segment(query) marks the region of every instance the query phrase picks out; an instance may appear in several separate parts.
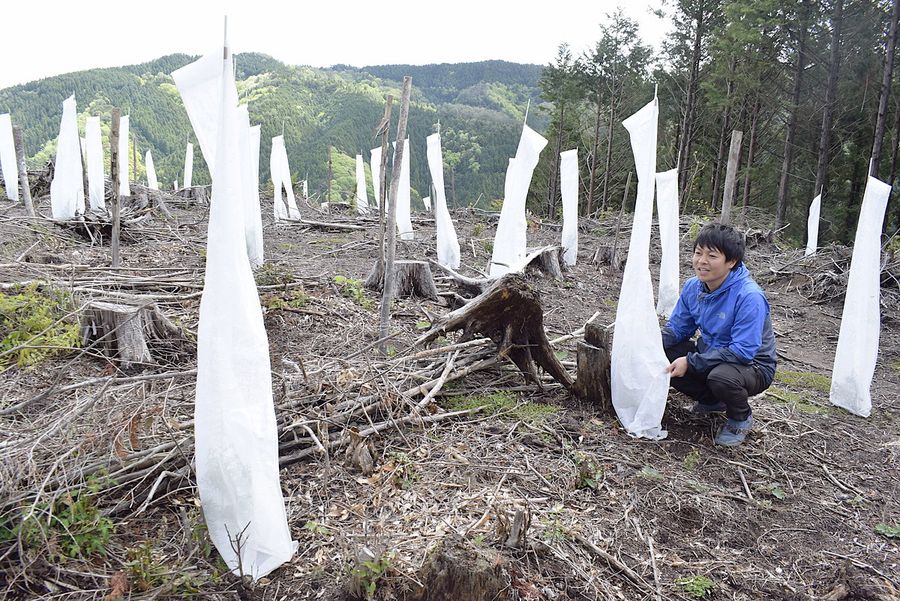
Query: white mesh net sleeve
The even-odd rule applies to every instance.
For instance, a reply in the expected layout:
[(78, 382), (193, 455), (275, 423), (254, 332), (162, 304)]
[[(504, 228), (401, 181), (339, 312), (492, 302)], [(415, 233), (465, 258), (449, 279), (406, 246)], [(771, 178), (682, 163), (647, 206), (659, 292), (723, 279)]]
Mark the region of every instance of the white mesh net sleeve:
[(548, 141), (525, 124), (520, 140), (515, 158), (509, 161), (504, 188), (504, 199), (495, 237), (489, 273), (490, 277), (499, 277), (508, 272), (521, 262), (526, 255), (527, 238), (526, 234), (527, 224), (525, 210), (528, 189), (541, 151)]
[(630, 135), (638, 179), (638, 189), (631, 238), (617, 308), (611, 358), (611, 388), (613, 405), (622, 424), (631, 436), (655, 439), (664, 438), (667, 434), (661, 427), (661, 419), (665, 408), (669, 385), (669, 377), (665, 370), (669, 363), (663, 350), (661, 332), (654, 307), (652, 282), (649, 267), (649, 248), (655, 178), (658, 106), (655, 99), (623, 122)]
[(0, 171), (2, 171), (7, 197), (13, 201), (19, 201), (18, 171), (15, 153), (11, 117), (9, 113), (0, 114)]
[(810, 256), (816, 252), (818, 241), (818, 236), (821, 205), (821, 193), (813, 199), (809, 209), (807, 227), (808, 225), (808, 233), (805, 256)]
[(368, 214), (369, 208), (367, 196), (365, 172), (363, 157), (361, 154), (356, 154), (356, 168), (355, 172), (356, 178), (356, 198), (357, 210), (359, 214)]
[(118, 147), (119, 179), (119, 194), (125, 196), (130, 196), (130, 191), (129, 179), (130, 175), (129, 136), (129, 127), (130, 121), (129, 116), (125, 115), (120, 117), (120, 133)]
[(563, 258), (566, 265), (571, 266), (576, 265), (578, 246), (578, 189), (579, 181), (577, 148), (560, 153), (560, 167), (561, 191), (563, 210), (563, 223), (561, 239), (561, 244), (564, 251)]
[(670, 315), (677, 302), (680, 291), (679, 252), (679, 209), (677, 168), (668, 171), (656, 174), (657, 195), (656, 199), (661, 248), (661, 256), (657, 305), (657, 314), (666, 317)]
[(443, 171), (443, 163), (440, 133), (436, 133), (426, 137), (426, 152), (428, 164), (434, 188), (434, 204), (436, 228), (436, 238), (438, 263), (456, 270), (460, 264), (460, 248), (456, 231), (447, 207)]
[(104, 155), (101, 137), (101, 127), (100, 118), (95, 116), (87, 119), (85, 126), (85, 140), (88, 177), (89, 201), (91, 210), (103, 210), (105, 206)]
[(870, 388), (877, 360), (880, 331), (880, 300), (881, 234), (884, 217), (891, 186), (873, 177), (869, 177), (863, 199), (856, 232), (846, 294), (832, 374), (830, 393), (831, 403), (859, 416), (868, 417), (871, 411), (871, 399)]
[[(240, 119), (230, 53), (218, 62), (220, 106), (221, 113), (214, 116), (219, 125), (213, 142), (216, 146), (207, 245), (206, 271), (198, 331), (197, 374), (194, 429), (197, 484), (209, 535), (228, 567), (237, 575), (239, 563), (252, 578), (259, 579), (290, 559), (298, 546), (291, 540), (279, 478), (277, 430), (273, 401), (268, 343), (257, 291), (243, 241), (245, 170), (241, 168)], [(179, 80), (179, 87), (191, 84), (190, 76)], [(240, 535), (240, 559), (233, 541)], [(193, 96), (182, 97), (188, 105)]]
[(58, 140), (54, 174), (50, 185), (51, 207), (53, 219), (58, 220), (69, 220), (75, 218), (76, 214), (84, 213), (84, 201), (82, 161), (76, 115), (76, 105), (75, 96), (73, 95), (63, 102), (63, 109)]

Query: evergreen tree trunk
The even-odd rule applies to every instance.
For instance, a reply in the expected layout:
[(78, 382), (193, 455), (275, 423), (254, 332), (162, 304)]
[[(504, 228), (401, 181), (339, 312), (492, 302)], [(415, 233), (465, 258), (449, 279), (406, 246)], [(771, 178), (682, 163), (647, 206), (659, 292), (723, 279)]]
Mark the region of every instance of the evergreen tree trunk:
[(835, 0), (832, 18), (832, 29), (830, 59), (828, 77), (819, 144), (818, 160), (814, 194), (825, 194), (825, 189), (827, 182), (827, 168), (831, 158), (830, 141), (838, 77), (840, 68), (840, 58), (843, 0)]
[(696, 27), (695, 31), (691, 62), (691, 68), (688, 81), (683, 118), (680, 128), (680, 136), (677, 156), (678, 160), (679, 188), (680, 196), (684, 199), (688, 186), (688, 175), (692, 137), (694, 126), (694, 116), (699, 75), (699, 68), (702, 56), (702, 42), (705, 26), (704, 16), (705, 2), (701, 2), (695, 14)]
[(792, 167), (793, 155), (797, 126), (799, 106), (801, 97), (803, 75), (806, 65), (807, 17), (809, 10), (809, 0), (803, 0), (801, 4), (799, 44), (794, 79), (790, 115), (785, 136), (784, 156), (778, 191), (776, 210), (775, 229), (781, 229), (784, 224), (790, 193), (790, 172)]
[[(898, 157), (898, 149), (900, 149), (900, 104), (894, 108), (896, 113), (895, 119), (891, 166), (889, 178), (889, 183), (893, 187), (896, 178)], [(900, 229), (900, 203), (897, 199), (897, 195), (893, 194), (889, 203), (885, 220), (885, 232), (890, 235), (896, 232)], [(893, 208), (893, 219), (890, 218), (891, 212), (891, 208)]]
[(612, 90), (610, 97), (609, 110), (608, 129), (607, 144), (603, 184), (602, 203), (601, 210), (605, 210), (607, 204), (609, 189), (610, 174), (612, 161), (612, 151), (614, 130), (615, 108), (615, 90)]
[(894, 51), (896, 42), (898, 19), (900, 15), (900, 0), (894, 0), (889, 33), (886, 45), (885, 60), (879, 105), (873, 144), (870, 175), (878, 178), (886, 118), (887, 102), (891, 92), (892, 77), (893, 71)]
[(565, 111), (565, 104), (561, 102), (560, 109), (560, 118), (557, 131), (555, 152), (553, 156), (551, 171), (549, 178), (548, 203), (548, 216), (551, 220), (555, 217), (556, 209), (557, 184), (558, 178), (559, 160), (563, 130), (563, 126)]
[(844, 231), (843, 239), (848, 243), (854, 239), (854, 227), (858, 213), (857, 203), (861, 204), (861, 198), (866, 171), (863, 159), (857, 157), (853, 164), (851, 179), (850, 193), (847, 202), (845, 214)]
[(757, 93), (753, 106), (751, 120), (751, 124), (747, 158), (744, 177), (742, 204), (744, 212), (749, 205), (749, 199), (751, 187), (751, 172), (755, 156), (757, 133), (757, 128), (759, 119), (760, 105), (760, 98)]
[(596, 174), (598, 160), (599, 142), (599, 130), (602, 112), (601, 95), (601, 86), (598, 77), (595, 124), (592, 153), (591, 154), (591, 163), (587, 193), (587, 199), (585, 211), (585, 216), (590, 216), (592, 212), (593, 206), (594, 185)]

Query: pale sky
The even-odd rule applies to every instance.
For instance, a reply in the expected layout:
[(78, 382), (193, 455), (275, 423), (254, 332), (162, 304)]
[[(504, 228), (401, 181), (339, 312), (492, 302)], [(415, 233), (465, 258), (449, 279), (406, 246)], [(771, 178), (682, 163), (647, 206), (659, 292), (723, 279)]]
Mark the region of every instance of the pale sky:
[[(468, 62), (495, 59), (524, 63), (546, 64), (554, 58), (559, 43), (568, 41), (576, 55), (590, 47), (599, 38), (599, 24), (621, 4), (626, 14), (639, 23), (641, 38), (658, 49), (669, 26), (650, 13), (650, 7), (658, 7), (660, 0), (563, 0), (547, 3), (500, 0), (390, 1), (316, 0), (313, 7), (304, 7), (305, 2), (254, 0), (213, 2), (189, 0), (151, 0), (142, 2), (49, 0), (41, 3), (4, 2), (0, 10), (3, 26), (0, 60), (0, 88), (79, 70), (135, 64), (178, 52), (200, 56), (222, 46), (224, 15), (228, 15), (228, 36), (233, 52), (262, 52), (288, 64), (323, 67), (341, 63), (357, 66), (398, 63), (415, 64)], [(391, 13), (384, 16), (382, 7), (390, 7)]]

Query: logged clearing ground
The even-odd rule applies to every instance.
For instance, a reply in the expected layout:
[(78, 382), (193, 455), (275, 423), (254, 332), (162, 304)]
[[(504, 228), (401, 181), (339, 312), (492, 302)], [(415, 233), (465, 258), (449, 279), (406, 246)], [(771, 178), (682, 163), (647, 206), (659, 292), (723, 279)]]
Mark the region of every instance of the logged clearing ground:
[[(109, 269), (110, 249), (46, 219), (28, 220), (21, 205), (0, 202), (0, 472), (0, 596), (11, 599), (427, 599), (431, 600), (900, 599), (900, 286), (900, 256), (888, 256), (882, 280), (882, 327), (871, 418), (863, 419), (829, 406), (828, 389), (851, 253), (844, 247), (828, 247), (811, 259), (751, 235), (746, 262), (769, 297), (780, 362), (774, 387), (752, 401), (757, 425), (746, 444), (728, 451), (711, 444), (721, 417), (693, 417), (687, 399), (672, 391), (663, 423), (669, 437), (659, 442), (630, 439), (610, 413), (579, 401), (547, 377), (539, 389), (485, 342), (456, 347), (456, 334), (440, 338), (428, 348), (410, 346), (448, 307), (432, 300), (402, 299), (395, 303), (386, 358), (376, 351), (378, 296), (360, 285), (376, 262), (378, 222), (301, 208), (306, 219), (367, 226), (350, 230), (271, 222), (272, 205), (263, 203), (266, 265), (256, 274), (269, 338), (287, 515), (299, 551), (292, 561), (254, 584), (228, 574), (206, 535), (192, 470), (192, 429), (198, 313), (203, 277), (207, 207), (169, 199), (172, 219), (153, 213), (127, 213), (120, 269)], [(628, 227), (617, 234), (615, 217), (581, 221), (579, 263), (559, 280), (528, 272), (527, 281), (540, 295), (547, 334), (558, 357), (574, 376), (577, 333), (591, 316), (613, 324), (621, 272), (592, 260), (600, 247), (627, 248)], [(98, 344), (84, 343), (77, 325), (87, 303), (98, 300), (130, 304), (153, 303), (181, 334), (147, 340), (153, 363), (122, 369)], [(497, 215), (460, 211), (454, 214), (466, 275), (477, 276), (490, 256)], [(434, 259), (434, 223), (419, 213), (414, 243), (398, 242), (398, 258)], [(529, 224), (529, 244), (558, 244), (560, 226), (535, 220)], [(682, 219), (682, 278), (689, 274), (688, 251), (701, 218)], [(466, 293), (434, 270), (440, 292)], [(422, 397), (445, 372), (448, 379), (431, 403)], [(49, 214), (49, 201), (42, 198), (37, 211)]]

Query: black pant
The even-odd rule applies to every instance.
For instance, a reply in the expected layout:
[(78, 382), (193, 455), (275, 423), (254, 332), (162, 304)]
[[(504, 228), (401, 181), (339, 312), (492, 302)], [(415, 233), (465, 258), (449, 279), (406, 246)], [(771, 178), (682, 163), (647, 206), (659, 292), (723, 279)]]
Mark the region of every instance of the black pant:
[[(752, 413), (747, 397), (761, 393), (769, 384), (759, 369), (751, 365), (724, 363), (717, 366), (704, 376), (693, 372), (689, 369), (683, 377), (671, 378), (671, 386), (701, 403), (713, 405), (720, 401), (725, 403), (727, 417), (739, 421), (746, 420)], [(696, 344), (689, 340), (665, 349), (668, 359), (672, 361), (689, 353), (697, 351)]]

